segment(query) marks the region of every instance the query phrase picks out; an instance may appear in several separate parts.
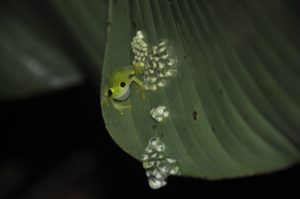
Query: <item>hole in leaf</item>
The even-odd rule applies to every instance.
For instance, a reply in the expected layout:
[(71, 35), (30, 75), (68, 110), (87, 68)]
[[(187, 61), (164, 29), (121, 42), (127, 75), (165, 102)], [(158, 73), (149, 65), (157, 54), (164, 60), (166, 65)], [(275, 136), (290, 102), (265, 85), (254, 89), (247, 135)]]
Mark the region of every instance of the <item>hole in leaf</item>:
[(193, 111), (192, 114), (192, 116), (195, 122), (197, 119), (197, 113), (198, 115), (197, 111)]
[(220, 95), (223, 95), (223, 91), (222, 88), (219, 88), (219, 91)]
[(215, 127), (213, 126), (211, 126), (212, 131), (215, 132)]

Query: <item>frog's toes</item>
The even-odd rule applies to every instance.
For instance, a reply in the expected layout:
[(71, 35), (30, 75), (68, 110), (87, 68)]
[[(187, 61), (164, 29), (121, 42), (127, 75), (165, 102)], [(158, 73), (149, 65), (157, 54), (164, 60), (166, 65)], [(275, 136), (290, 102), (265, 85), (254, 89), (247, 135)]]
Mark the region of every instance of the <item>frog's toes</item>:
[(124, 110), (129, 109), (133, 108), (132, 107), (131, 105), (127, 105), (125, 106), (121, 106), (120, 109), (119, 109), (121, 114), (124, 114)]
[(141, 74), (145, 71), (144, 70), (143, 68), (145, 64), (142, 62), (134, 62), (133, 67), (134, 65), (134, 69), (137, 73)]
[(131, 105), (127, 105), (126, 107), (127, 109), (131, 109), (133, 107)]

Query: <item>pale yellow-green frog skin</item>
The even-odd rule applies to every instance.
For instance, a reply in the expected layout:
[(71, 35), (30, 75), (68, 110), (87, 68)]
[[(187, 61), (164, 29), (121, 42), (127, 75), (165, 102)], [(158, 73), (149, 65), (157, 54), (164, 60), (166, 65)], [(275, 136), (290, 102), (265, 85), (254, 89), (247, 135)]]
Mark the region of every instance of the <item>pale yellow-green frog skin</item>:
[(104, 105), (109, 106), (110, 102), (116, 110), (117, 109), (122, 114), (124, 114), (124, 110), (127, 109), (131, 108), (131, 105), (124, 105), (124, 102), (129, 98), (130, 94), (130, 87), (133, 82), (140, 86), (140, 90), (142, 91), (142, 97), (144, 98), (143, 92), (145, 89), (144, 84), (143, 86), (143, 81), (137, 78), (137, 71), (136, 67), (130, 66), (126, 66), (128, 67), (122, 67), (115, 69), (112, 73), (107, 76), (107, 80), (106, 84), (104, 88), (102, 100), (101, 104)]

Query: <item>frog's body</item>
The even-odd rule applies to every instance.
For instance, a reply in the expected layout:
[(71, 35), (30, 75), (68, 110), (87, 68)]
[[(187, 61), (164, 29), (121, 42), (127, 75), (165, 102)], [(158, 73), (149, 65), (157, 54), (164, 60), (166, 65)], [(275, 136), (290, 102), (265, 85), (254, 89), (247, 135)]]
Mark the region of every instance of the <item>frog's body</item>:
[(145, 89), (143, 83), (140, 79), (137, 78), (137, 70), (132, 66), (126, 66), (128, 67), (124, 67), (118, 68), (111, 73), (107, 78), (107, 84), (104, 91), (104, 96), (102, 100), (102, 105), (103, 103), (109, 106), (109, 102), (112, 103), (113, 107), (118, 110), (123, 114), (125, 109), (130, 108), (131, 108), (131, 105), (123, 105), (125, 101), (129, 98), (130, 92), (130, 87), (133, 81), (134, 82), (140, 86), (143, 91)]

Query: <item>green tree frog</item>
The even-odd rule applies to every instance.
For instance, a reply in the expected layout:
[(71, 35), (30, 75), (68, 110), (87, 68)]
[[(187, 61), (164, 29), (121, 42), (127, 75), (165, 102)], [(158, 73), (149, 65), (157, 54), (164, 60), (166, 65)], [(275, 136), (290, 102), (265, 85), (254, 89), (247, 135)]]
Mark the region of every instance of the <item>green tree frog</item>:
[(142, 93), (145, 88), (142, 81), (136, 77), (137, 73), (137, 71), (134, 67), (130, 66), (126, 67), (122, 67), (115, 70), (107, 77), (107, 84), (104, 89), (104, 96), (102, 99), (102, 105), (107, 105), (108, 107), (109, 103), (111, 103), (115, 109), (119, 110), (121, 114), (124, 114), (124, 110), (132, 107), (130, 106), (132, 105), (124, 105), (124, 102), (129, 98), (130, 92), (130, 87), (133, 82), (134, 82), (141, 87)]

